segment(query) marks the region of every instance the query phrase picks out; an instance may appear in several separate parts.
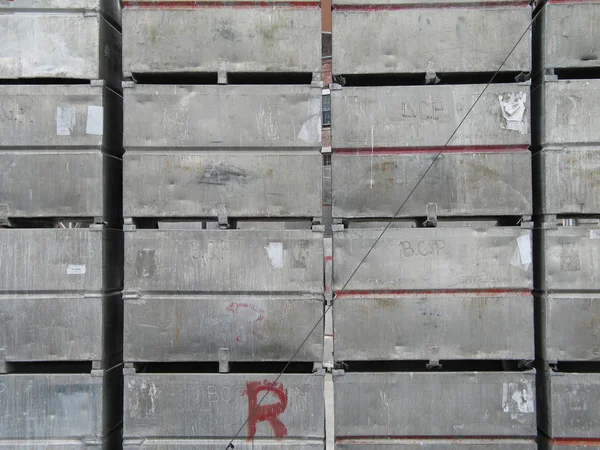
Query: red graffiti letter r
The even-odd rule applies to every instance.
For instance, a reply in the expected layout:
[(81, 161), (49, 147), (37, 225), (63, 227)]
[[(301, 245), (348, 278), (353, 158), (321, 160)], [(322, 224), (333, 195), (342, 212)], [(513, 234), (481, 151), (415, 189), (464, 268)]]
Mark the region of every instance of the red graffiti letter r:
[[(246, 391), (248, 398), (248, 439), (253, 439), (256, 433), (256, 424), (259, 422), (268, 422), (271, 426), (276, 438), (281, 438), (287, 436), (287, 430), (284, 424), (277, 418), (286, 410), (288, 397), (286, 391), (281, 383), (276, 384), (265, 380), (262, 382), (247, 382)], [(258, 394), (264, 391), (271, 392), (279, 398), (279, 402), (271, 404), (259, 404)]]

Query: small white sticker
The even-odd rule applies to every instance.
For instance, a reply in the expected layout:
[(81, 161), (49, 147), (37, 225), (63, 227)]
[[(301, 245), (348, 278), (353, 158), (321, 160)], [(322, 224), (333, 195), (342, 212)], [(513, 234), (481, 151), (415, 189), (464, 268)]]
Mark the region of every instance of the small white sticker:
[(590, 230), (590, 239), (600, 239), (600, 229), (596, 229), (594, 230)]
[(91, 135), (96, 135), (103, 136), (103, 106), (99, 106), (89, 105), (87, 113), (86, 134)]
[(74, 107), (56, 107), (56, 134), (60, 136), (70, 136), (75, 127), (76, 121), (76, 117)]
[(505, 128), (508, 130), (518, 131), (519, 133), (524, 134), (527, 132), (527, 125), (524, 119), (525, 114), (526, 92), (512, 92), (502, 95), (497, 95), (500, 103), (502, 114), (506, 122)]
[(519, 251), (520, 260), (522, 265), (530, 264), (532, 261), (532, 255), (530, 235), (526, 234), (521, 236), (517, 238), (517, 242)]
[(264, 247), (267, 252), (270, 261), (273, 268), (279, 269), (283, 269), (283, 247), (281, 242), (272, 242)]
[(67, 267), (67, 274), (72, 275), (82, 275), (86, 273), (86, 265), (70, 264)]
[(502, 404), (504, 413), (510, 413), (512, 418), (516, 420), (518, 414), (529, 414), (535, 412), (534, 405), (534, 397), (532, 385), (527, 382), (521, 382), (517, 383), (503, 383)]
[(321, 142), (322, 125), (321, 124), (321, 115), (315, 115), (310, 118), (304, 122), (297, 137), (302, 140), (310, 144), (316, 144)]

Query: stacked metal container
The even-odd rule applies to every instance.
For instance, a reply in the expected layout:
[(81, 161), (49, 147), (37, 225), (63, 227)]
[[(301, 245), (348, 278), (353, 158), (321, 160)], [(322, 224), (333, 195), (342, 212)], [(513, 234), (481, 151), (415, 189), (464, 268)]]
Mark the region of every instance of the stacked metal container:
[(122, 412), (121, 343), (122, 236), (120, 231), (121, 197), (121, 98), (115, 91), (120, 73), (119, 7), (117, 1), (14, 0), (0, 4), (0, 223), (0, 448), (116, 448), (119, 444)]
[[(530, 145), (530, 87), (518, 74), (530, 71), (530, 33), (521, 38), (531, 19), (531, 9), (526, 2), (416, 2), (412, 0), (333, 0), (333, 84), (331, 93), (332, 129), (333, 266), (332, 273), (335, 300), (326, 327), (333, 325), (336, 449), (410, 449), (415, 448), (506, 449), (534, 449), (536, 437), (534, 348), (531, 229), (532, 199)], [(496, 83), (485, 85), (500, 68)]]
[[(323, 348), (323, 261), (322, 204), (320, 7), (313, 1), (240, 3), (146, 1), (123, 3), (124, 75), (131, 78), (124, 86), (124, 210), (125, 224), (124, 357), (124, 449), (225, 449), (233, 437), (235, 448), (272, 449), (324, 448)], [(283, 376), (278, 375), (292, 355), (295, 359)], [(295, 354), (316, 323), (318, 327)]]
[(538, 120), (534, 132), (534, 175), (536, 179), (536, 230), (535, 247), (537, 327), (539, 331), (537, 350), (540, 368), (539, 407), (545, 412), (539, 415), (539, 428), (546, 435), (542, 447), (562, 449), (600, 448), (600, 368), (597, 364), (600, 344), (596, 322), (600, 308), (600, 268), (598, 258), (600, 247), (600, 189), (598, 183), (600, 163), (600, 131), (598, 127), (598, 108), (600, 97), (600, 65), (597, 44), (600, 33), (597, 24), (600, 13), (600, 2), (549, 1), (539, 6), (540, 12), (535, 26), (536, 58), (534, 107)]

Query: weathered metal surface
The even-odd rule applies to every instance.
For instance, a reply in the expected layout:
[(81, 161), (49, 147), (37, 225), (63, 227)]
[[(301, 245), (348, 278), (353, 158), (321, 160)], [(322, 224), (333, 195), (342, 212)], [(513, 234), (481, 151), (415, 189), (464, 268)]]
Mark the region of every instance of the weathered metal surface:
[[(319, 439), (324, 437), (324, 422), (323, 375), (283, 374), (275, 384), (276, 374), (150, 374), (124, 375), (125, 394), (124, 399), (124, 438), (170, 438), (185, 437), (191, 440), (211, 439), (232, 436), (232, 426), (237, 430), (249, 418), (239, 435), (239, 443), (252, 438)], [(268, 395), (257, 413), (252, 413), (263, 395)]]
[(531, 156), (527, 149), (519, 151), (472, 152), (445, 152), (440, 155), (416, 190), (412, 191), (439, 152), (423, 152), (388, 154), (365, 152), (358, 154), (334, 154), (332, 160), (333, 204), (333, 216), (345, 218), (384, 217), (393, 217), (405, 199), (410, 198), (396, 217), (406, 217), (425, 216), (427, 203), (435, 203), (438, 216), (472, 216), (527, 215), (532, 213)]
[(164, 5), (160, 8), (126, 7), (123, 11), (123, 62), (125, 75), (148, 73), (200, 73), (224, 71), (229, 72), (289, 72), (321, 72), (321, 9), (317, 6), (298, 8), (287, 6), (240, 7), (232, 5), (224, 7), (190, 3), (186, 7), (175, 8)]
[(541, 316), (539, 327), (542, 346), (541, 351), (543, 360), (556, 361), (595, 361), (600, 360), (600, 338), (597, 333), (600, 326), (600, 294), (587, 294), (569, 293), (565, 294), (540, 295), (537, 299), (539, 312)]
[(380, 240), (346, 286), (345, 291), (417, 290), (476, 289), (532, 289), (531, 231), (515, 227), (479, 228), (466, 228), (460, 227), (400, 229), (389, 227), (382, 236), (383, 229), (348, 229), (334, 234), (334, 290), (341, 290), (380, 235)]
[(600, 129), (597, 125), (596, 117), (600, 116), (600, 80), (587, 79), (579, 80), (556, 80), (551, 77), (547, 77), (535, 89), (540, 97), (541, 105), (540, 128), (539, 133), (541, 146), (568, 146), (582, 144), (592, 144), (600, 142)]
[(573, 439), (564, 438), (552, 439), (542, 436), (540, 440), (540, 444), (539, 446), (540, 450), (550, 450), (554, 449), (567, 450), (600, 450), (600, 442), (596, 439), (577, 438)]
[(67, 439), (94, 442), (101, 441), (120, 422), (121, 412), (116, 407), (119, 403), (122, 386), (120, 378), (121, 365), (105, 371), (95, 371), (91, 374), (8, 374), (0, 376), (0, 442), (12, 439), (29, 440), (29, 444), (34, 444), (37, 439), (43, 440), (39, 448), (44, 448), (43, 444), (45, 439)]
[[(453, 136), (448, 145), (452, 147), (479, 146), (527, 146), (530, 142), (529, 86), (521, 84), (491, 84), (477, 102), (486, 86), (477, 84), (464, 85), (362, 87), (349, 87), (331, 91), (332, 111), (332, 145), (334, 149), (347, 148), (378, 149), (388, 147), (442, 147)], [(474, 103), (475, 106), (466, 121), (456, 129)]]
[[(411, 8), (401, 4), (394, 7), (387, 2), (343, 1), (335, 2), (332, 17), (333, 59), (333, 73), (338, 74), (422, 73), (431, 72), (443, 73), (462, 72), (531, 71), (531, 32), (527, 33), (519, 42), (531, 19), (531, 7), (525, 2), (519, 5), (499, 5), (492, 7), (485, 6), (475, 7), (468, 5), (460, 8), (460, 1), (450, 7), (438, 7), (432, 2)], [(384, 8), (368, 7), (365, 3), (386, 4)], [(374, 26), (378, 33), (372, 32)]]
[(600, 212), (600, 185), (598, 181), (600, 174), (600, 147), (589, 147), (587, 148), (546, 148), (533, 155), (533, 164), (538, 175), (539, 183), (537, 187), (537, 194), (539, 198), (537, 209), (537, 214), (595, 214)]
[(116, 223), (121, 212), (119, 197), (122, 195), (120, 183), (122, 164), (120, 160), (104, 153), (99, 149), (91, 150), (60, 150), (0, 151), (0, 215), (13, 218), (54, 217), (103, 217), (112, 224)]
[(286, 151), (274, 152), (266, 151), (224, 152), (206, 151), (202, 152), (165, 150), (149, 152), (128, 151), (124, 156), (124, 217), (215, 217), (224, 212), (233, 217), (321, 217), (322, 178), (322, 157), (318, 151)]
[(237, 292), (300, 293), (323, 294), (323, 234), (309, 230), (280, 230), (258, 231), (232, 230), (138, 230), (125, 233), (125, 290), (144, 292)]
[(547, 229), (538, 229), (536, 233), (539, 251), (539, 261), (538, 266), (539, 282), (536, 287), (540, 289), (555, 291), (557, 290), (570, 291), (586, 290), (597, 291), (600, 281), (600, 228), (580, 225), (571, 227), (562, 227)]
[(242, 86), (228, 85), (186, 85), (182, 86), (164, 85), (137, 85), (133, 88), (124, 89), (124, 145), (127, 150), (138, 148), (257, 148), (266, 147), (276, 149), (287, 147), (321, 148), (321, 89), (295, 85)]
[(0, 229), (0, 261), (11, 262), (0, 265), (0, 290), (5, 293), (64, 292), (97, 292), (115, 290), (122, 288), (122, 279), (120, 267), (119, 243), (122, 238), (121, 232), (116, 230), (62, 229)]
[(596, 67), (600, 66), (600, 52), (595, 42), (600, 41), (600, 31), (597, 26), (600, 16), (600, 3), (591, 1), (587, 2), (567, 1), (548, 1), (545, 5), (536, 21), (536, 31), (539, 35), (539, 53), (540, 69), (564, 69)]
[[(125, 332), (124, 361), (218, 361), (220, 349), (228, 348), (230, 361), (288, 361), (304, 340), (313, 326), (320, 320), (323, 312), (323, 298), (318, 296), (260, 296), (166, 296), (144, 295), (139, 298), (125, 298), (124, 303)], [(321, 361), (323, 349), (323, 327), (317, 327), (295, 357), (294, 361)]]
[(393, 295), (385, 294), (340, 296), (334, 304), (335, 356), (337, 360), (477, 360), (482, 359), (497, 360), (534, 359), (533, 299), (529, 293), (511, 294), (415, 294)]
[(456, 372), (352, 373), (334, 377), (335, 391), (335, 420), (337, 437), (368, 436), (513, 436), (536, 436), (535, 391), (535, 371), (527, 372)]
[(439, 439), (388, 439), (386, 438), (381, 440), (355, 439), (344, 440), (336, 443), (336, 449), (341, 450), (420, 450), (454, 449), (465, 450), (537, 450), (537, 445), (534, 440), (518, 439)]
[(0, 87), (0, 147), (7, 150), (40, 148), (97, 148), (102, 147), (107, 151), (121, 153), (122, 141), (122, 98), (113, 91), (100, 86), (88, 85), (5, 85)]
[(116, 354), (122, 352), (122, 311), (120, 294), (100, 295), (94, 297), (79, 295), (45, 295), (20, 296), (8, 295), (0, 295), (0, 361), (100, 361), (103, 368), (112, 363)]
[[(124, 440), (123, 444), (124, 450), (205, 450), (226, 449), (232, 438), (228, 439), (193, 440), (181, 439), (144, 439), (141, 444), (139, 439)], [(322, 450), (326, 449), (322, 440), (306, 437), (305, 438), (296, 440), (288, 439), (281, 441), (270, 441), (266, 439), (254, 439), (249, 442), (244, 439), (235, 439), (234, 444), (236, 450)]]
[(2, 0), (0, 3), (0, 12), (13, 12), (17, 11), (26, 12), (30, 11), (47, 13), (62, 13), (69, 11), (85, 12), (87, 15), (91, 12), (99, 12), (105, 14), (117, 23), (120, 23), (120, 0)]
[(16, 13), (10, 10), (3, 11), (0, 6), (0, 39), (3, 44), (0, 48), (0, 78), (5, 79), (28, 78), (54, 78), (65, 79), (106, 80), (112, 87), (117, 87), (120, 81), (121, 63), (121, 34), (107, 22), (101, 14), (61, 11), (57, 13), (34, 12)]
[(555, 438), (600, 438), (600, 417), (598, 413), (598, 408), (600, 393), (600, 374), (592, 373), (562, 373), (549, 371), (545, 374), (547, 378), (547, 390), (541, 391), (543, 399), (548, 407), (548, 418), (540, 422), (540, 428), (549, 436)]

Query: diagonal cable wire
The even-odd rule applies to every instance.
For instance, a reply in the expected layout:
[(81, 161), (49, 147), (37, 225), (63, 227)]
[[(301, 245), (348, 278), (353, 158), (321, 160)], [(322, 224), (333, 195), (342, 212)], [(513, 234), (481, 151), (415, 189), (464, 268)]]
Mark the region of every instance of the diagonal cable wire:
[[(508, 54), (494, 73), (474, 102), (436, 155), (433, 160), (408, 194), (405, 199), (371, 246), (340, 290), (336, 292), (335, 296), (324, 312), (278, 375), (272, 383), (275, 384), (280, 379), (319, 324), (321, 323), (338, 298), (338, 294), (344, 291), (354, 276), (386, 232), (430, 170), (439, 158), (448, 145), (494, 80), (522, 40), (528, 32), (535, 21), (547, 4), (547, 1), (535, 12), (530, 22)], [(249, 414), (247, 418), (229, 442), (225, 450), (235, 449), (234, 442), (268, 394), (267, 391), (262, 397), (253, 410)]]

